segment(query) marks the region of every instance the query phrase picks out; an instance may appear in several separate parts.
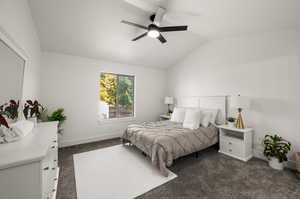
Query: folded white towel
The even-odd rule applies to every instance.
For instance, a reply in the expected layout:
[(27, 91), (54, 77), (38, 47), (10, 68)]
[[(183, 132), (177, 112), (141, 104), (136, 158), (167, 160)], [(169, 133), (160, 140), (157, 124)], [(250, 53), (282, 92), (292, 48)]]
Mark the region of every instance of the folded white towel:
[(21, 137), (23, 137), (27, 135), (32, 132), (32, 131), (34, 127), (34, 123), (30, 121), (26, 120), (20, 120), (13, 124), (11, 124), (11, 127), (12, 131), (13, 131)]

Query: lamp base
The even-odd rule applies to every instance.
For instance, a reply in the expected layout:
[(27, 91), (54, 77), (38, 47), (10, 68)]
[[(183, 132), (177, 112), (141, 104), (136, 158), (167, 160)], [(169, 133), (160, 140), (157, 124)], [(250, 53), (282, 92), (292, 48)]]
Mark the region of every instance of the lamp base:
[(242, 117), (242, 113), (241, 115), (242, 110), (241, 109), (237, 110), (239, 111), (237, 120), (236, 124), (236, 128), (240, 129), (244, 129), (245, 127)]
[(172, 115), (171, 114), (170, 104), (167, 104), (167, 110), (166, 115), (168, 116)]

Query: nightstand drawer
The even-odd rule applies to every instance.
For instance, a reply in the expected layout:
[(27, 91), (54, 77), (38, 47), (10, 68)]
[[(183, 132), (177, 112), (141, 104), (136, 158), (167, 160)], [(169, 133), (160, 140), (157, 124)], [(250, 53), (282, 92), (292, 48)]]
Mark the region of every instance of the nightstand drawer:
[(220, 150), (225, 153), (231, 154), (235, 156), (242, 156), (244, 155), (244, 151), (243, 144), (242, 142), (233, 141), (235, 140), (223, 139), (225, 140), (221, 140), (220, 145)]
[(220, 132), (219, 136), (220, 144), (220, 148), (219, 152), (233, 157), (239, 159), (243, 161), (248, 161), (253, 156), (252, 151), (252, 144), (253, 130), (250, 128), (243, 129), (239, 129), (225, 125), (220, 125), (219, 127), (218, 125)]

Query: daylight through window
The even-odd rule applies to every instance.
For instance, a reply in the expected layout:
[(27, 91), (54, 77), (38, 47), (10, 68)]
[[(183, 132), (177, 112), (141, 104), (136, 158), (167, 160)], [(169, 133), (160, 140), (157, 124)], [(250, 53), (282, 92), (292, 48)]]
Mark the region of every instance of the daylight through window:
[(125, 75), (108, 73), (101, 73), (100, 78), (100, 90), (99, 94), (100, 104), (99, 110), (101, 119), (108, 119), (119, 118), (134, 117), (134, 100), (135, 102), (134, 95), (134, 76)]

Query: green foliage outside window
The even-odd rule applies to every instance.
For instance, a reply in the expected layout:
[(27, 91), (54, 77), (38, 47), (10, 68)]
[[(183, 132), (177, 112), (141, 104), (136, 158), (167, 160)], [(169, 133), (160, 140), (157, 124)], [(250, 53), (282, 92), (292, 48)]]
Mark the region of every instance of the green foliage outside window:
[(119, 75), (106, 73), (102, 73), (100, 79), (100, 100), (110, 105), (117, 105), (123, 107), (129, 108), (133, 108), (134, 100), (134, 77), (132, 76)]
[(105, 102), (110, 105), (116, 105), (116, 98), (117, 80), (117, 76), (112, 74), (103, 73), (101, 74), (100, 83), (100, 100)]
[(128, 108), (132, 108), (133, 107), (134, 99), (134, 87), (133, 82), (134, 84), (133, 77), (121, 76), (119, 78), (118, 91), (119, 89), (118, 96), (118, 101), (120, 106)]

